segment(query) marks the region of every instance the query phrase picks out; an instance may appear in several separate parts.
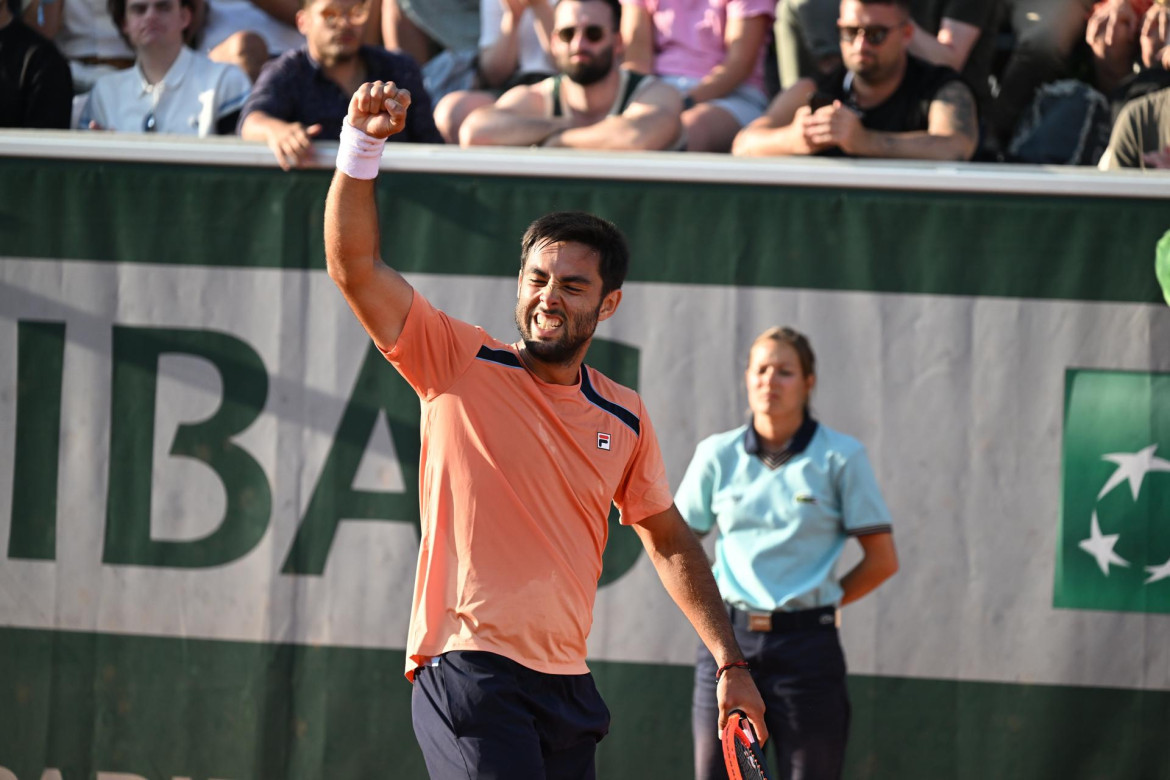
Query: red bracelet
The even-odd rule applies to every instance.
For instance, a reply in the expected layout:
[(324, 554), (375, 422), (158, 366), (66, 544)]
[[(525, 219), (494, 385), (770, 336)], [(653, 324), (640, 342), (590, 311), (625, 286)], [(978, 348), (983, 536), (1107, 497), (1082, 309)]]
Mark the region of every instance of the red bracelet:
[(748, 662), (742, 660), (728, 663), (718, 668), (715, 675), (715, 681), (718, 683), (723, 673), (732, 668), (741, 668), (746, 670), (750, 669)]

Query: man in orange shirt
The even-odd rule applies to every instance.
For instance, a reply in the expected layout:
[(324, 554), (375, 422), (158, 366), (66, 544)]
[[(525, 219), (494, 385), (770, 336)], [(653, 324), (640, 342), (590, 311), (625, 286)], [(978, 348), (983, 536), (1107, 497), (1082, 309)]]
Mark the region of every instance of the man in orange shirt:
[(639, 535), (665, 586), (722, 667), (718, 685), (721, 723), (735, 707), (744, 710), (761, 731), (763, 703), (748, 673), (703, 551), (674, 506), (655, 434), (638, 395), (582, 364), (596, 325), (616, 312), (629, 259), (625, 239), (612, 224), (584, 213), (556, 213), (536, 220), (524, 236), (515, 315), (522, 341), (508, 345), (436, 309), (381, 259), (373, 183), (385, 138), (404, 127), (410, 94), (389, 83), (363, 84), (353, 96), (341, 137), (337, 169), (326, 204), (325, 241), (329, 273), (374, 341), (419, 395), (423, 407), (420, 479), (421, 544), (407, 648), (407, 677), (413, 680), (413, 723), (432, 778), (593, 778), (595, 745), (607, 732), (609, 718), (584, 661), (611, 500)]

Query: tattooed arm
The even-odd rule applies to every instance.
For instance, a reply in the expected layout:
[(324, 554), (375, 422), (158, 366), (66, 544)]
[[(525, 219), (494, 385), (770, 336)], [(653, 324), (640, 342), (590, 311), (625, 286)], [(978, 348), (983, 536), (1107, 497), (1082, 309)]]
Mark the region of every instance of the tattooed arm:
[(881, 132), (862, 129), (858, 132), (845, 134), (840, 140), (841, 149), (852, 155), (862, 157), (965, 161), (972, 158), (978, 142), (978, 125), (973, 94), (965, 84), (956, 80), (942, 87), (931, 102), (928, 114), (928, 127), (925, 131), (907, 132)]

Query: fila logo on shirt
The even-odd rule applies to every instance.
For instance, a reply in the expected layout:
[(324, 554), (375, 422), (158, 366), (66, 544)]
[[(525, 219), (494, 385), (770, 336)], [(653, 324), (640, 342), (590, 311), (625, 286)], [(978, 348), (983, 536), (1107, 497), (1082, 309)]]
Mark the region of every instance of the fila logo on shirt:
[(611, 451), (611, 435), (608, 433), (598, 432), (597, 437), (597, 448), (602, 450)]

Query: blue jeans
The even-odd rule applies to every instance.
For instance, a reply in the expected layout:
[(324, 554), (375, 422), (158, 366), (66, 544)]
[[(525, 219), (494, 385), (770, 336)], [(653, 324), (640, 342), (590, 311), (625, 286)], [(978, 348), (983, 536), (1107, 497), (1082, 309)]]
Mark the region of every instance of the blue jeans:
[[(766, 705), (765, 721), (771, 736), (765, 749), (777, 780), (838, 780), (842, 773), (850, 716), (845, 680), (846, 667), (836, 628), (832, 625), (770, 633), (753, 632), (737, 625), (734, 632)], [(715, 678), (716, 663), (701, 644), (696, 662), (692, 720), (697, 780), (727, 780), (719, 736)]]
[(412, 716), (415, 733), (432, 780), (515, 780), (533, 778), (564, 780), (595, 780), (595, 761), (596, 744), (608, 731), (610, 715), (590, 675), (555, 675), (539, 673), (497, 654), (477, 651), (457, 651), (441, 655), (437, 664), (416, 669), (412, 700)]

